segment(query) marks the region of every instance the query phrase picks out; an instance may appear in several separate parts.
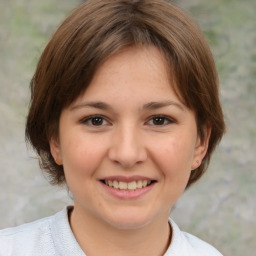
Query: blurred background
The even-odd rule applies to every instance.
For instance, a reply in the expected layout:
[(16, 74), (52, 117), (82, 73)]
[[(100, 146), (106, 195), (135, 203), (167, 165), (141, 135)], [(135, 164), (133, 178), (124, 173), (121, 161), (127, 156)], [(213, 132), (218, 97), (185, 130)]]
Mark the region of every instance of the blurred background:
[[(256, 1), (248, 0), (241, 1), (235, 0), (175, 0), (174, 3), (190, 13), (203, 30), (211, 46), (219, 72), (221, 88), (221, 98), (227, 124), (227, 132), (213, 158), (210, 167), (204, 177), (195, 185), (186, 191), (173, 210), (172, 216), (182, 229), (194, 234), (216, 246), (225, 255), (239, 256), (255, 254), (256, 246), (255, 240), (256, 232), (256, 222), (255, 218), (256, 208), (256, 87)], [(35, 154), (26, 145), (24, 139), (24, 126), (29, 100), (29, 83), (34, 71), (39, 57), (51, 35), (67, 14), (76, 6), (82, 2), (77, 0), (46, 0), (42, 1), (26, 0), (0, 0), (0, 153), (0, 229), (16, 225), (50, 215), (58, 211), (71, 201), (65, 188), (51, 187), (39, 169)]]

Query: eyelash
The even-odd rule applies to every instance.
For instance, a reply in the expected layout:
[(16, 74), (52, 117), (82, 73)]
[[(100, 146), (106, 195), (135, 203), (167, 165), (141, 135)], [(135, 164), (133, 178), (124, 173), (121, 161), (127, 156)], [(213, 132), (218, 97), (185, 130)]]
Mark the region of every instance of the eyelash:
[(154, 118), (155, 120), (158, 119), (162, 119), (164, 122), (164, 124), (157, 124), (159, 125), (152, 123), (154, 124), (150, 124), (150, 125), (163, 127), (164, 126), (168, 125), (175, 122), (173, 119), (164, 115), (153, 115), (155, 116), (151, 116), (149, 120), (150, 121), (147, 121), (148, 124), (151, 120), (152, 121), (154, 122)]
[[(94, 119), (98, 119), (96, 118), (103, 120), (101, 121), (109, 123), (104, 116), (98, 115), (93, 115), (82, 119), (81, 122), (81, 123), (85, 124), (89, 126), (98, 127), (103, 126), (108, 124), (104, 124), (96, 125), (92, 123), (93, 120)], [(91, 123), (89, 123), (90, 121)]]
[[(93, 116), (89, 116), (81, 120), (81, 123), (90, 126), (95, 127), (99, 127), (111, 124), (107, 121), (106, 117), (105, 117), (101, 115), (91, 115)], [(149, 125), (153, 126), (157, 126), (162, 127), (176, 122), (171, 118), (164, 115), (153, 115), (155, 116), (151, 116), (145, 124), (149, 124)], [(150, 124), (150, 122), (154, 122), (155, 121), (162, 121), (165, 123), (161, 124), (157, 124), (153, 123)], [(99, 121), (100, 121), (99, 125), (93, 124), (93, 120), (97, 122)], [(161, 119), (162, 120), (157, 120), (157, 119)], [(97, 119), (101, 119), (99, 120), (97, 121)]]

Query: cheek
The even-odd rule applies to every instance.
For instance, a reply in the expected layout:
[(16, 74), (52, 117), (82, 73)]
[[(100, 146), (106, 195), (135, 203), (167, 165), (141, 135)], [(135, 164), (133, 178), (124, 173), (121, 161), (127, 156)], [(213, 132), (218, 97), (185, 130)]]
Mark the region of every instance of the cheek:
[(159, 143), (158, 141), (157, 147), (153, 147), (154, 152), (151, 154), (155, 156), (155, 161), (160, 168), (168, 177), (173, 178), (187, 179), (190, 174), (191, 165), (193, 158), (194, 147), (192, 142), (185, 141), (185, 140), (178, 137), (171, 137), (168, 139), (164, 140)]
[(62, 156), (64, 171), (66, 175), (72, 174), (72, 176), (83, 176), (92, 175), (99, 165), (104, 157), (106, 151), (104, 147), (102, 142), (96, 141), (89, 138), (83, 137), (85, 138), (78, 138), (74, 140), (66, 141), (63, 147)]

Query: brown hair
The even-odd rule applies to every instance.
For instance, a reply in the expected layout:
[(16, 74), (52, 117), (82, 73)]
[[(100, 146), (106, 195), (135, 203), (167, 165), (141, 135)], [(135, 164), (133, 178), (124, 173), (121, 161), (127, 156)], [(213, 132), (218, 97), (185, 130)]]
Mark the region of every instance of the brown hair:
[(58, 138), (58, 128), (61, 111), (72, 103), (87, 87), (96, 71), (104, 61), (115, 53), (126, 47), (136, 45), (154, 45), (163, 53), (167, 60), (170, 69), (175, 77), (175, 91), (187, 106), (195, 112), (199, 135), (204, 138), (203, 128), (207, 126), (211, 127), (211, 133), (208, 150), (200, 167), (191, 171), (188, 186), (200, 178), (207, 168), (212, 152), (224, 133), (225, 127), (222, 110), (219, 102), (218, 79), (214, 62), (206, 40), (200, 30), (186, 14), (166, 1), (160, 0), (90, 0), (77, 8), (67, 17), (54, 34), (42, 54), (35, 73), (31, 81), (31, 100), (26, 127), (26, 138), (32, 145), (39, 155), (41, 168), (48, 171), (51, 184), (60, 184), (65, 182), (63, 167), (56, 164), (51, 154), (49, 144), (50, 138)]

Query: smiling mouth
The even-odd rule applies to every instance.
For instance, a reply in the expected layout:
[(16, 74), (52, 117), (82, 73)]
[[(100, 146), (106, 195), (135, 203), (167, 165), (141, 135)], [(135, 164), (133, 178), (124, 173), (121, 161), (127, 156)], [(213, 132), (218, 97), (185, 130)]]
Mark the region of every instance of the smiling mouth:
[(115, 189), (124, 190), (133, 190), (142, 189), (151, 185), (157, 181), (151, 180), (141, 180), (128, 182), (113, 180), (101, 180), (101, 182), (110, 187)]

